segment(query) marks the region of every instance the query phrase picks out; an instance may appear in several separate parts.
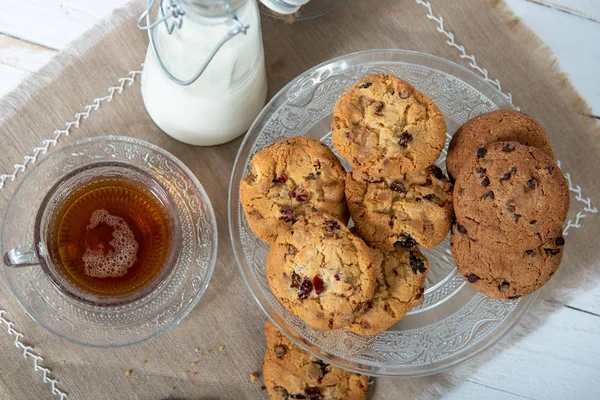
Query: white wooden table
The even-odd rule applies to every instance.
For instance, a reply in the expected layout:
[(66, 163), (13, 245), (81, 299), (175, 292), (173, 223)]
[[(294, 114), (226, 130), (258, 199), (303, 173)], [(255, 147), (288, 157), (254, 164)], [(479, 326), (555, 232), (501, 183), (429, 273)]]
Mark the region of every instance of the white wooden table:
[[(600, 399), (600, 288), (575, 296), (533, 333), (481, 366), (472, 376), (457, 383), (443, 398), (452, 399)], [(112, 9), (127, 2), (127, 0), (0, 0), (0, 97), (12, 90), (30, 74), (34, 74), (56, 54)], [(600, 68), (600, 0), (506, 0), (516, 15), (522, 18), (554, 51), (564, 72), (568, 74), (576, 88), (592, 107), (590, 118), (600, 119), (600, 80), (597, 76)]]

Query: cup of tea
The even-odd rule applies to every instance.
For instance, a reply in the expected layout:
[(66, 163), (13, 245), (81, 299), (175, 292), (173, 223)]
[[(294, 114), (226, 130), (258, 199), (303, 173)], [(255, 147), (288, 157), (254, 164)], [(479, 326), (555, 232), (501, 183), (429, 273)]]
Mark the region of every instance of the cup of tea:
[(149, 293), (172, 271), (181, 251), (181, 229), (176, 207), (173, 200), (161, 183), (149, 173), (135, 166), (123, 162), (101, 161), (87, 164), (72, 171), (59, 179), (44, 197), (36, 213), (34, 233), (31, 244), (8, 250), (4, 256), (4, 262), (9, 268), (22, 267), (41, 268), (58, 290), (75, 299), (101, 306), (125, 304), (137, 300)]
[[(53, 332), (80, 343), (104, 347), (111, 347), (135, 343), (155, 336), (181, 320), (199, 300), (210, 278), (216, 257), (216, 225), (209, 199), (194, 175), (176, 158), (162, 149), (137, 139), (118, 137), (100, 137), (77, 142), (50, 154), (23, 177), (5, 212), (1, 239), (5, 275), (17, 299), (34, 319)], [(90, 328), (99, 324), (101, 329)]]

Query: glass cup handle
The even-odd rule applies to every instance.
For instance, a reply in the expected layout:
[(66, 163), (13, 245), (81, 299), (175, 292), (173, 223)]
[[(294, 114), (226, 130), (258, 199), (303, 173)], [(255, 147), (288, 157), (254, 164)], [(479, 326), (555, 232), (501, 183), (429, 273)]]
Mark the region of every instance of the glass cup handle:
[(35, 265), (39, 265), (39, 259), (37, 250), (36, 246), (29, 244), (29, 245), (18, 247), (11, 249), (5, 253), (4, 258), (4, 264), (9, 267), (23, 267)]

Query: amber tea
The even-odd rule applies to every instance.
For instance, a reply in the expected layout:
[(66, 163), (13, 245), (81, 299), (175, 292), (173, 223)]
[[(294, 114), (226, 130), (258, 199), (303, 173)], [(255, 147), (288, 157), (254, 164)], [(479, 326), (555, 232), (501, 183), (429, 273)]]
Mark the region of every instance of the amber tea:
[[(167, 195), (157, 182), (139, 170), (103, 175), (101, 170), (87, 181), (76, 183), (58, 201), (54, 215), (50, 217), (47, 230), (48, 252), (57, 273), (68, 286), (73, 286), (79, 292), (101, 298), (126, 296), (150, 289), (158, 284), (166, 269), (173, 261), (173, 220), (168, 210)], [(119, 167), (127, 170), (132, 167)]]

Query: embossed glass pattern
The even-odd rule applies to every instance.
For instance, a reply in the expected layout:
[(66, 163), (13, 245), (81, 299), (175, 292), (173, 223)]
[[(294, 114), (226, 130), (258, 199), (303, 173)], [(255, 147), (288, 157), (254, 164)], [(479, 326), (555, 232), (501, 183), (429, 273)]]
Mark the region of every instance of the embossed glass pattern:
[[(331, 147), (330, 124), (334, 105), (338, 97), (361, 77), (379, 72), (395, 74), (425, 93), (437, 104), (445, 117), (448, 129), (448, 141), (459, 126), (473, 117), (491, 110), (514, 108), (502, 94), (471, 72), (458, 65), (434, 56), (408, 51), (377, 50), (350, 54), (316, 66), (293, 80), (274, 97), (254, 123), (240, 148), (231, 179), (229, 205), (229, 221), (232, 244), (241, 272), (260, 307), (294, 342), (315, 355), (340, 367), (375, 376), (420, 376), (436, 373), (473, 357), (500, 339), (525, 313), (535, 298), (535, 294), (522, 299), (507, 301), (493, 299), (471, 290), (457, 271), (449, 250), (449, 237), (438, 248), (422, 250), (431, 263), (423, 303), (390, 329), (375, 336), (360, 335), (345, 329), (327, 332), (313, 330), (284, 308), (270, 291), (265, 272), (265, 261), (269, 247), (250, 232), (239, 199), (239, 181), (248, 173), (250, 160), (256, 152), (275, 142), (292, 136), (305, 135), (320, 139)], [(445, 149), (437, 164), (445, 170)]]
[(176, 264), (169, 276), (158, 285), (151, 293), (136, 301), (118, 306), (97, 306), (78, 301), (60, 292), (39, 266), (9, 268), (3, 265), (4, 274), (17, 300), (29, 315), (49, 331), (73, 342), (94, 347), (121, 347), (146, 341), (163, 333), (181, 321), (196, 305), (207, 287), (216, 261), (217, 233), (215, 218), (210, 202), (203, 188), (188, 168), (169, 153), (149, 143), (131, 138), (107, 136), (81, 140), (53, 152), (35, 165), (23, 179), (10, 200), (3, 221), (0, 252), (32, 242), (36, 212), (46, 192), (60, 177), (90, 162), (109, 161), (125, 162), (149, 173), (163, 185), (173, 200), (179, 216), (182, 241), (182, 249)]

